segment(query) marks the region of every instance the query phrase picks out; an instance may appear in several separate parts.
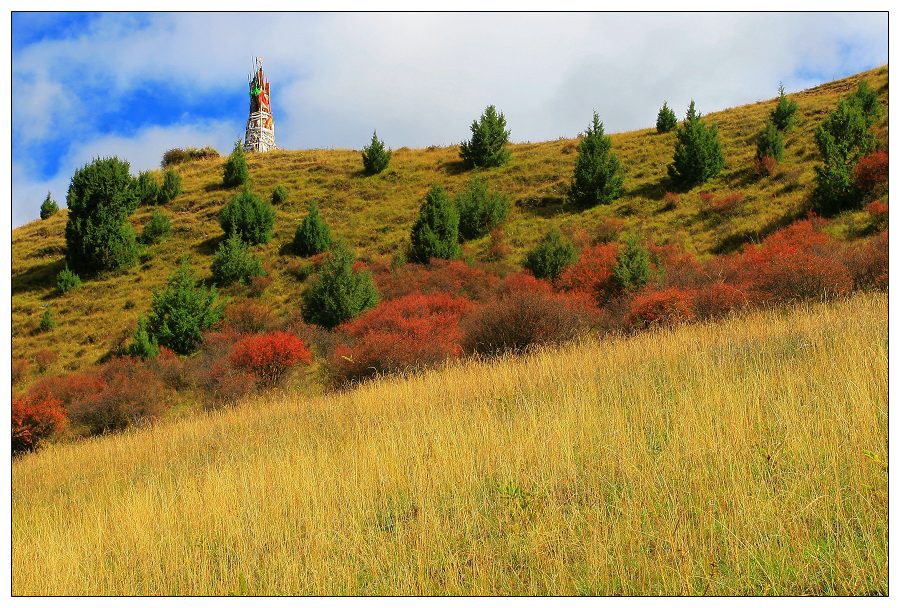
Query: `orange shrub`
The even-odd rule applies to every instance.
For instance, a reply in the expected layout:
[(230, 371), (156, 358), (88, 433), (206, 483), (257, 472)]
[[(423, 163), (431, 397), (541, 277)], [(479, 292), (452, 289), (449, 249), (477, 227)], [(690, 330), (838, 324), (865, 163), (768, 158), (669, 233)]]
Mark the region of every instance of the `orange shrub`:
[(41, 442), (55, 434), (65, 424), (65, 412), (59, 399), (47, 394), (28, 393), (30, 394), (13, 398), (11, 404), (12, 454), (17, 454), (36, 449)]
[(430, 365), (461, 354), (461, 335), (459, 319), (473, 308), (472, 302), (466, 298), (443, 293), (432, 294), (412, 294), (384, 302), (359, 317), (339, 327), (339, 331), (350, 341), (337, 346), (332, 357), (332, 366), (336, 380), (340, 383), (358, 380), (380, 373), (400, 372), (421, 366)]
[(611, 243), (609, 244), (598, 244), (582, 250), (578, 260), (565, 268), (556, 283), (559, 288), (565, 291), (580, 292), (588, 294), (595, 300), (610, 287), (610, 282), (612, 278), (612, 270), (615, 265), (618, 246)]
[(44, 373), (57, 359), (57, 353), (51, 349), (42, 349), (34, 354), (34, 360), (38, 368), (39, 372)]
[(211, 404), (217, 404), (232, 403), (250, 394), (257, 388), (257, 376), (245, 370), (237, 368), (230, 363), (227, 357), (215, 361), (201, 373), (201, 384), (205, 390)]
[(456, 296), (461, 296), (474, 300), (483, 300), (493, 293), (500, 281), (499, 277), (483, 269), (458, 260), (445, 260), (433, 259), (429, 265), (407, 264), (393, 271), (384, 266), (372, 266), (373, 277), (383, 300), (390, 300), (416, 293), (426, 294), (431, 293), (444, 293)]
[(700, 319), (714, 318), (724, 316), (747, 305), (747, 297), (743, 290), (720, 281), (707, 284), (697, 288), (694, 293), (693, 308), (695, 318)]
[(629, 323), (632, 327), (643, 328), (655, 325), (667, 325), (690, 321), (694, 318), (693, 306), (694, 292), (673, 287), (659, 291), (651, 290), (646, 290), (637, 294), (632, 301), (629, 313)]
[(660, 287), (673, 287), (686, 288), (697, 287), (709, 281), (705, 271), (694, 255), (673, 244), (657, 245), (652, 243), (647, 247), (656, 266), (656, 281)]
[(271, 386), (277, 384), (290, 369), (301, 363), (309, 364), (312, 358), (310, 352), (298, 337), (286, 332), (277, 331), (269, 333), (253, 335), (243, 338), (233, 345), (229, 358), (230, 363), (237, 368), (253, 374), (261, 384)]
[(238, 302), (234, 302), (227, 305), (224, 312), (226, 329), (231, 329), (241, 334), (254, 333), (263, 333), (275, 330), (279, 323), (277, 318), (270, 307), (252, 300), (245, 300)]
[(623, 229), (625, 224), (623, 220), (613, 217), (609, 217), (604, 219), (596, 230), (594, 244), (609, 243), (615, 241)]
[(757, 175), (764, 176), (772, 175), (776, 168), (778, 163), (776, 159), (769, 155), (764, 155), (763, 157), (755, 159), (753, 167)]
[(850, 248), (846, 257), (846, 262), (853, 279), (855, 289), (871, 289), (888, 290), (889, 245), (888, 230), (883, 231), (861, 243)]

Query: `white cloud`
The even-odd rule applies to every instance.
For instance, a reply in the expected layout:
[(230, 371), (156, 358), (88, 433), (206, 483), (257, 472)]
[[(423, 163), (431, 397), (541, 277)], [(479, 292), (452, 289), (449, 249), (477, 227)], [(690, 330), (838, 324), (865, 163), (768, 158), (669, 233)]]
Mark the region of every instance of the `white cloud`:
[[(39, 87), (35, 102), (13, 101), (14, 128), (22, 155), (30, 152), (29, 144), (62, 131), (81, 141), (68, 156), (102, 145), (104, 153), (157, 159), (161, 151), (148, 128), (133, 136), (99, 137), (81, 90), (101, 85), (113, 105), (122, 94), (146, 86), (168, 86), (174, 94), (190, 97), (244, 88), (251, 55), (263, 55), (272, 82), (277, 141), (282, 148), (362, 147), (375, 127), (390, 147), (456, 143), (469, 136), (468, 126), (490, 102), (505, 113), (514, 141), (543, 140), (582, 132), (595, 108), (610, 132), (650, 126), (663, 99), (681, 114), (692, 97), (703, 113), (774, 96), (779, 80), (791, 91), (856, 70), (887, 62), (887, 13), (753, 13), (677, 14), (565, 13), (481, 14), (404, 13), (174, 14), (156, 13), (145, 16), (109, 13), (94, 21), (80, 37), (35, 43), (13, 54), (13, 91)], [(222, 126), (229, 125), (228, 144), (242, 134), (246, 107), (240, 106)], [(193, 128), (202, 133), (207, 126), (162, 129), (168, 146), (187, 146), (190, 142), (173, 140)], [(32, 211), (16, 211), (14, 217), (35, 217)], [(13, 160), (23, 167), (33, 164), (24, 158)]]

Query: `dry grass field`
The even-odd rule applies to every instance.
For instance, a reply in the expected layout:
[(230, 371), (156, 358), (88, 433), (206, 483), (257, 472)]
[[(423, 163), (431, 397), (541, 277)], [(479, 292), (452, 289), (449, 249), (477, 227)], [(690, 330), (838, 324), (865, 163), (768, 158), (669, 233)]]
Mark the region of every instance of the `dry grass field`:
[(352, 391), (316, 397), (270, 396), (232, 408), (116, 435), (51, 446), (15, 461), (12, 470), (12, 593), (17, 594), (649, 594), (803, 594), (882, 595), (887, 593), (887, 488), (888, 412), (887, 295), (863, 295), (839, 302), (749, 314), (720, 322), (582, 343), (493, 362), (464, 361), (408, 379), (383, 379)]
[[(757, 178), (751, 169), (756, 136), (776, 102), (769, 100), (704, 115), (709, 122), (718, 124), (727, 167), (716, 179), (680, 196), (673, 209), (663, 198), (670, 188), (665, 167), (671, 160), (675, 136), (650, 129), (612, 135), (613, 148), (626, 171), (625, 195), (613, 204), (580, 211), (565, 201), (577, 154), (577, 139), (513, 144), (510, 164), (485, 172), (491, 188), (507, 194), (513, 204), (506, 230), (510, 253), (505, 263), (519, 265), (523, 254), (554, 224), (566, 231), (593, 235), (604, 220), (613, 217), (622, 221), (624, 228), (643, 231), (660, 243), (675, 242), (702, 256), (728, 251), (761, 237), (805, 213), (818, 152), (813, 139), (814, 129), (864, 77), (887, 105), (888, 67), (884, 67), (790, 95), (798, 104), (798, 126), (787, 135), (785, 160), (771, 177)], [(161, 287), (181, 256), (189, 253), (202, 278), (209, 278), (211, 258), (223, 235), (217, 219), (222, 206), (237, 192), (221, 187), (223, 159), (200, 160), (174, 167), (183, 177), (183, 193), (164, 209), (172, 221), (173, 235), (146, 250), (140, 263), (129, 270), (95, 278), (63, 296), (56, 293), (55, 276), (63, 267), (65, 210), (45, 221), (38, 220), (12, 231), (12, 358), (32, 359), (37, 352), (47, 348), (60, 355), (48, 374), (78, 369), (97, 361), (134, 330), (138, 316), (148, 310), (152, 289)], [(358, 150), (283, 150), (249, 157), (254, 192), (268, 199), (275, 185), (284, 184), (290, 196), (278, 209), (273, 241), (255, 249), (274, 278), (263, 302), (285, 317), (296, 311), (303, 286), (291, 269), (299, 260), (285, 251), (310, 201), (315, 200), (336, 237), (343, 238), (366, 260), (389, 259), (405, 247), (420, 205), (431, 184), (442, 184), (452, 195), (462, 190), (473, 173), (462, 168), (456, 146), (396, 150), (386, 173), (364, 177)], [(704, 213), (699, 192), (742, 194), (740, 210), (726, 217)], [(853, 236), (853, 227), (867, 217), (863, 210), (837, 217), (830, 228), (840, 236)], [(490, 245), (488, 236), (464, 245), (464, 258), (481, 259)], [(58, 323), (53, 331), (36, 334), (39, 318), (48, 306)], [(138, 234), (149, 219), (152, 208), (143, 207), (131, 217)], [(460, 142), (471, 135), (465, 123), (459, 129)], [(880, 137), (886, 138), (887, 116), (879, 125)], [(696, 99), (699, 112), (707, 112), (703, 99)], [(66, 192), (52, 193), (63, 204)], [(512, 139), (516, 140), (517, 125), (511, 123)], [(647, 126), (655, 124), (655, 116), (647, 116)], [(390, 133), (381, 133), (390, 147)], [(681, 119), (686, 108), (675, 109)]]

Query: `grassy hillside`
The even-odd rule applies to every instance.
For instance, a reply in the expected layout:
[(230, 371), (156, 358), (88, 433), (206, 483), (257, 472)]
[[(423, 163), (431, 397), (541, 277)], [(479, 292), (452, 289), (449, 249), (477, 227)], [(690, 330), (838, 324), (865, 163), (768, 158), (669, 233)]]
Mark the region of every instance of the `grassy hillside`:
[[(814, 129), (861, 78), (866, 78), (887, 104), (887, 66), (793, 95), (799, 105), (799, 126), (788, 135), (785, 161), (773, 176), (759, 179), (750, 170), (755, 138), (775, 102), (770, 100), (710, 114), (705, 119), (718, 124), (727, 165), (722, 175), (700, 188), (681, 194), (673, 210), (662, 200), (667, 190), (666, 166), (671, 160), (674, 134), (659, 135), (652, 129), (613, 135), (613, 149), (626, 169), (625, 196), (611, 205), (578, 212), (564, 201), (576, 157), (577, 139), (513, 145), (511, 163), (486, 173), (492, 187), (507, 194), (514, 203), (506, 230), (511, 252), (506, 262), (514, 265), (552, 224), (591, 236), (608, 216), (621, 219), (626, 229), (640, 229), (660, 242), (675, 242), (698, 254), (727, 251), (767, 233), (804, 212), (818, 154), (812, 138)], [(49, 372), (77, 369), (96, 361), (133, 328), (138, 316), (149, 308), (151, 290), (161, 285), (182, 255), (190, 253), (201, 276), (208, 277), (211, 257), (222, 237), (217, 214), (234, 192), (221, 187), (223, 159), (207, 159), (176, 167), (183, 177), (184, 192), (165, 209), (172, 217), (173, 235), (147, 250), (140, 264), (127, 271), (93, 279), (82, 288), (61, 296), (55, 293), (54, 275), (63, 267), (65, 210), (45, 221), (37, 221), (12, 231), (12, 357), (30, 359), (40, 350), (49, 348), (60, 356)], [(284, 317), (297, 310), (302, 285), (293, 271), (299, 261), (285, 250), (310, 200), (316, 199), (335, 236), (347, 239), (366, 260), (388, 259), (404, 248), (423, 197), (431, 184), (439, 183), (455, 194), (472, 175), (461, 167), (456, 146), (419, 150), (397, 149), (387, 173), (369, 178), (362, 174), (359, 151), (347, 150), (278, 151), (249, 157), (254, 190), (267, 198), (277, 183), (289, 189), (289, 202), (279, 207), (274, 241), (257, 249), (275, 279), (263, 299)], [(743, 193), (740, 211), (728, 217), (703, 213), (699, 192)], [(59, 325), (50, 333), (34, 333), (45, 307), (51, 308)], [(489, 244), (486, 238), (465, 245), (463, 254), (472, 260), (482, 257)], [(863, 211), (839, 218), (832, 230), (849, 234)], [(151, 210), (143, 207), (131, 218), (138, 232), (149, 219)], [(465, 125), (460, 125), (460, 140), (469, 135)]]
[(408, 380), (386, 380), (327, 397), (271, 397), (238, 407), (117, 435), (52, 446), (15, 461), (12, 470), (12, 590), (14, 594), (788, 594), (887, 594), (887, 295), (881, 294), (775, 312), (759, 312), (723, 322), (576, 345), (490, 363), (462, 362)]

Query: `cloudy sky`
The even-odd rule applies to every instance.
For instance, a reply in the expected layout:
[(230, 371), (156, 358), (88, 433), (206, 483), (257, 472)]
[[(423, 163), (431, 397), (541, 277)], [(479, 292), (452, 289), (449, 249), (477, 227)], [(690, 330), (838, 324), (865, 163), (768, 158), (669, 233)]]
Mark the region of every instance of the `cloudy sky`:
[(775, 96), (779, 81), (791, 92), (888, 62), (888, 13), (552, 14), (254, 13), (19, 13), (12, 14), (12, 225), (33, 221), (48, 189), (63, 206), (72, 171), (98, 156), (116, 155), (130, 161), (133, 171), (158, 167), (163, 152), (172, 147), (212, 145), (225, 154), (242, 134), (248, 110), (246, 78), (253, 55), (263, 56), (271, 84), (277, 143), (282, 148), (361, 148), (375, 127), (390, 148), (453, 144), (469, 137), (468, 125), (491, 103), (504, 112), (514, 141), (538, 141), (579, 134), (597, 109), (608, 133), (652, 126), (663, 99), (681, 115), (692, 97), (703, 113)]

